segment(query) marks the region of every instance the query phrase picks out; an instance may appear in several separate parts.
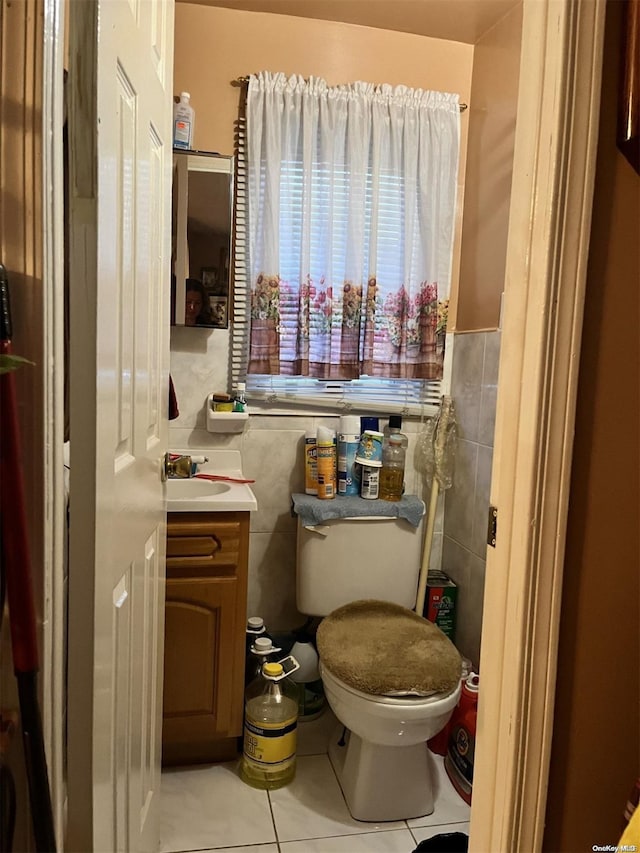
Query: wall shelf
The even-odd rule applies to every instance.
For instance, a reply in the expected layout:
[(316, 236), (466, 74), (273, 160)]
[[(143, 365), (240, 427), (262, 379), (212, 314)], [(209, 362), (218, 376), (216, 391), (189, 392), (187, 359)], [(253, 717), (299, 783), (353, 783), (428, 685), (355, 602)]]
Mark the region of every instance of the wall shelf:
[(248, 411), (242, 412), (219, 412), (213, 411), (212, 404), (212, 395), (209, 395), (206, 402), (206, 426), (208, 431), (215, 433), (242, 433), (248, 423), (249, 415)]

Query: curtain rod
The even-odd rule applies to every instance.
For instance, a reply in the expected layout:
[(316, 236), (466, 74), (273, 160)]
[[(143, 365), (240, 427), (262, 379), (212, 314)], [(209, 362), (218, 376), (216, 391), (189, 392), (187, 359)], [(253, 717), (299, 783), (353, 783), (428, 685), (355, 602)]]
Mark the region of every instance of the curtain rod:
[[(243, 76), (235, 79), (231, 81), (231, 85), (238, 87), (245, 85), (249, 82), (249, 76)], [(459, 109), (461, 113), (468, 109), (468, 105), (465, 103), (459, 103)]]

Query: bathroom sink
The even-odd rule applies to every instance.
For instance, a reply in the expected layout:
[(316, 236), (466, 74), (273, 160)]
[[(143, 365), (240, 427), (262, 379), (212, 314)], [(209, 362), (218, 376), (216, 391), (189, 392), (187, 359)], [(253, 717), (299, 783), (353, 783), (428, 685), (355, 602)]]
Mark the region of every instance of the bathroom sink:
[[(167, 479), (166, 484), (166, 507), (168, 512), (203, 512), (254, 511), (258, 508), (254, 493), (247, 483), (228, 482), (195, 478), (187, 479)], [(207, 462), (199, 465), (199, 473), (244, 479), (240, 451), (226, 451), (208, 448), (203, 450), (192, 448), (187, 450), (179, 450), (171, 451), (183, 455), (207, 456)]]
[(169, 500), (184, 498), (219, 495), (230, 490), (230, 484), (221, 482), (211, 481), (200, 479), (169, 479), (167, 482), (167, 496)]

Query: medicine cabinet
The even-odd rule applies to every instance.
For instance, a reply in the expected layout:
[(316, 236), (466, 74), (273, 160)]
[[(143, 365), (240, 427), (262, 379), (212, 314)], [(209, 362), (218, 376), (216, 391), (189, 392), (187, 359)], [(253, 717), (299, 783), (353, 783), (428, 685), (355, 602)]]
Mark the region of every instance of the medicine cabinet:
[(172, 324), (210, 328), (228, 328), (232, 297), (230, 282), (230, 263), (233, 187), (233, 162), (231, 157), (205, 152), (179, 151), (174, 148), (173, 169), (172, 217)]

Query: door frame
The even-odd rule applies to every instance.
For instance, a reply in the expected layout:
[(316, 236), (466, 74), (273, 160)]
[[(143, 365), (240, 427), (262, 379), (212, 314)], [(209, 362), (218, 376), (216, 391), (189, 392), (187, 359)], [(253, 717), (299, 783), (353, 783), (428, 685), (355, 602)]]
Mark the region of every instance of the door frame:
[[(479, 711), (476, 773), (471, 821), (471, 850), (541, 850), (552, 730), (563, 561), (585, 279), (595, 166), (605, 0), (586, 4), (576, 0), (524, 0), (520, 87), (509, 236), (491, 501), (499, 510), (497, 547), (488, 552), (481, 662), (483, 681)], [(56, 223), (58, 237), (62, 231), (56, 194), (49, 191), (61, 165), (59, 152), (43, 162), (43, 223)], [(42, 323), (47, 364), (54, 364), (55, 394), (61, 394), (60, 313)], [(44, 76), (43, 131), (62, 136), (61, 85), (51, 90), (51, 77)], [(47, 502), (53, 509), (43, 523), (48, 541), (57, 541), (64, 499), (54, 477), (42, 478)], [(46, 0), (50, 24), (44, 31), (44, 54), (61, 44), (64, 0)], [(62, 615), (57, 609), (43, 626), (45, 655), (58, 647)], [(60, 305), (65, 288), (60, 262), (53, 254), (50, 284), (52, 296)], [(48, 446), (59, 440), (59, 429), (42, 411)], [(59, 692), (47, 678), (45, 703), (61, 703)], [(54, 798), (62, 796), (55, 778)], [(590, 69), (588, 81), (577, 77)]]
[(470, 850), (537, 851), (542, 848), (553, 724), (562, 582), (585, 287), (596, 158), (606, 0), (585, 3), (580, 0), (525, 0), (518, 110), (506, 269), (504, 308), (490, 504), (498, 508), (497, 544), (487, 553), (481, 656), (482, 688), (480, 692)]

